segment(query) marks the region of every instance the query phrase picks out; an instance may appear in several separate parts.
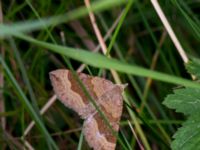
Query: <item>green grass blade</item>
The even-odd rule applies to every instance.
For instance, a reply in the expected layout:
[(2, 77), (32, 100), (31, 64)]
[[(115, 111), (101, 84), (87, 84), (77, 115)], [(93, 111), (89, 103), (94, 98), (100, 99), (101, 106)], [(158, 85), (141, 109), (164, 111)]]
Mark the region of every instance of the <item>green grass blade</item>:
[[(12, 35), (12, 33), (21, 32), (28, 32), (39, 29), (43, 29), (50, 26), (54, 26), (63, 23), (65, 23), (74, 19), (76, 19), (87, 15), (88, 13), (88, 9), (84, 6), (72, 11), (71, 11), (68, 13), (62, 15), (46, 18), (40, 19), (42, 20), (27, 21), (16, 23), (12, 25), (5, 25), (1, 24), (0, 27), (0, 37), (4, 37), (7, 36)], [(115, 2), (112, 1), (114, 0), (105, 0), (101, 1), (97, 1), (91, 4), (91, 11), (96, 12), (97, 12), (109, 9), (117, 6), (127, 2), (126, 0), (115, 0)]]
[(77, 150), (81, 150), (82, 149), (83, 137), (83, 130), (80, 135), (78, 146)]
[(125, 9), (122, 15), (122, 17), (121, 17), (119, 22), (114, 33), (110, 43), (107, 50), (106, 55), (107, 57), (109, 55), (112, 48), (115, 42), (120, 29), (125, 19), (125, 18), (127, 15), (133, 3), (133, 1), (131, 0), (129, 0), (128, 4), (127, 4)]
[(16, 46), (14, 39), (10, 38), (9, 41), (11, 46), (13, 50), (17, 61), (19, 66), (19, 68), (22, 74), (22, 77), (27, 87), (32, 103), (33, 107), (38, 114), (39, 114), (39, 110), (36, 99), (35, 95), (33, 91), (33, 89), (29, 80), (25, 67), (22, 60), (19, 52)]
[(47, 130), (42, 122), (38, 116), (35, 112), (29, 101), (23, 92), (16, 80), (11, 72), (9, 68), (4, 60), (0, 54), (0, 61), (2, 65), (5, 70), (5, 72), (8, 78), (18, 94), (20, 98), (19, 99), (24, 106), (26, 110), (27, 110), (34, 120), (36, 124), (44, 136), (46, 137), (47, 143), (49, 143), (55, 148), (53, 149), (58, 149), (55, 143), (49, 134)]
[(106, 57), (99, 54), (94, 53), (82, 50), (78, 50), (74, 48), (60, 46), (44, 42), (39, 41), (30, 37), (21, 34), (17, 34), (16, 37), (23, 39), (39, 46), (44, 47), (52, 51), (66, 56), (73, 59), (77, 60), (95, 67), (110, 69), (114, 69), (117, 71), (129, 74), (146, 77), (150, 77), (153, 79), (162, 81), (170, 83), (183, 85), (188, 87), (199, 88), (200, 88), (199, 84), (186, 79), (162, 73), (155, 71), (149, 70), (135, 65), (131, 65), (123, 62), (121, 62), (115, 59), (110, 59)]
[(120, 131), (121, 134), (123, 139), (124, 139), (125, 142), (127, 146), (130, 150), (132, 149), (129, 142), (128, 141), (126, 137), (122, 131)]
[(190, 26), (193, 30), (195, 34), (199, 41), (200, 37), (200, 25), (199, 27), (200, 22), (198, 18), (196, 18), (195, 14), (192, 13), (191, 15), (192, 17), (189, 16), (187, 12), (183, 9), (182, 9), (181, 5), (179, 5), (182, 4), (185, 8), (186, 6), (186, 5), (184, 1), (182, 3), (180, 0), (180, 4), (176, 0), (173, 0), (173, 3), (177, 6), (179, 10), (185, 18)]
[(172, 69), (169, 64), (167, 59), (166, 58), (165, 54), (164, 54), (162, 49), (160, 47), (159, 49), (159, 44), (156, 38), (156, 37), (153, 32), (152, 29), (149, 24), (147, 18), (146, 20), (146, 16), (144, 14), (142, 9), (141, 8), (140, 3), (142, 2), (137, 1), (136, 3), (137, 9), (138, 9), (141, 16), (142, 20), (144, 23), (144, 24), (150, 35), (154, 44), (155, 44), (156, 48), (159, 52), (163, 62), (167, 70), (171, 73), (173, 73)]

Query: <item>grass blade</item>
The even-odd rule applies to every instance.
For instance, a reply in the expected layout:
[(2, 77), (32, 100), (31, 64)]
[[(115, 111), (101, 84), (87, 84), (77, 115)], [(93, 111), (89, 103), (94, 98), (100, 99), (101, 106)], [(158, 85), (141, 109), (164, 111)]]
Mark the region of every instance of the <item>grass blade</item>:
[(0, 56), (0, 61), (2, 65), (5, 70), (5, 72), (8, 78), (18, 94), (20, 98), (19, 99), (29, 113), (32, 117), (36, 123), (36, 124), (40, 130), (46, 138), (48, 144), (49, 143), (52, 147), (53, 145), (54, 149), (58, 149), (55, 143), (49, 134), (47, 130), (41, 120), (35, 112), (29, 101), (22, 90), (14, 77), (9, 68), (5, 62), (1, 55)]
[[(0, 37), (3, 37), (8, 36), (13, 34), (11, 33), (22, 32), (28, 32), (33, 31), (39, 29), (43, 29), (50, 26), (54, 26), (63, 23), (65, 23), (74, 19), (78, 19), (79, 18), (87, 15), (88, 13), (88, 9), (85, 7), (81, 7), (77, 9), (65, 14), (58, 16), (51, 17), (47, 18), (44, 18), (38, 21), (39, 20), (35, 20), (16, 23), (12, 25), (5, 25), (1, 24), (0, 27)], [(122, 4), (128, 2), (125, 0), (115, 0), (115, 2), (114, 4), (112, 0), (106, 0), (102, 1), (98, 1), (91, 4), (91, 9), (93, 12), (97, 12), (105, 10)]]
[(60, 46), (44, 42), (39, 41), (30, 37), (20, 34), (16, 34), (15, 36), (19, 38), (23, 39), (37, 45), (48, 49), (52, 51), (66, 56), (73, 59), (77, 60), (95, 67), (110, 69), (114, 69), (120, 72), (126, 73), (134, 75), (146, 77), (150, 77), (153, 79), (162, 81), (170, 83), (183, 85), (188, 87), (199, 88), (200, 88), (199, 84), (186, 79), (162, 73), (155, 71), (149, 70), (135, 65), (131, 65), (123, 62), (121, 62), (115, 59), (108, 58), (99, 54), (94, 53), (82, 50), (78, 50), (74, 48)]

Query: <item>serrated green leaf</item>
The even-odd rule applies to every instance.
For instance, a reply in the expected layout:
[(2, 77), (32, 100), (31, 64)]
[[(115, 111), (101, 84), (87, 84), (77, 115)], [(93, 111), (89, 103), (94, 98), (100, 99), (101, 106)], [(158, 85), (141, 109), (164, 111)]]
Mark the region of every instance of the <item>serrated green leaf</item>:
[(164, 102), (162, 103), (165, 105), (170, 108), (175, 109), (176, 109), (176, 112), (180, 112), (185, 114), (186, 115), (187, 115), (200, 111), (200, 90), (195, 88), (186, 88), (182, 89), (179, 89), (174, 91), (174, 94), (171, 94), (166, 97)]
[(176, 139), (172, 142), (171, 146), (173, 150), (196, 150), (200, 148), (200, 111), (196, 112), (198, 113), (195, 113), (185, 122), (181, 128), (179, 128), (175, 135), (172, 137)]
[(183, 89), (179, 89), (174, 91), (174, 94), (171, 94), (166, 97), (164, 102), (162, 103), (165, 105), (170, 108), (175, 109), (177, 113), (178, 112), (184, 113), (185, 115), (189, 115), (189, 119), (185, 122), (184, 122), (182, 127), (178, 129), (178, 131), (174, 134), (173, 138), (176, 139), (172, 142), (171, 146), (173, 150), (189, 150), (200, 149), (200, 90), (193, 88), (185, 88)]
[(200, 59), (194, 58), (195, 57), (191, 58), (191, 62), (190, 60), (186, 65), (186, 68), (188, 72), (194, 75), (199, 79), (200, 79), (200, 68), (199, 70), (200, 66)]

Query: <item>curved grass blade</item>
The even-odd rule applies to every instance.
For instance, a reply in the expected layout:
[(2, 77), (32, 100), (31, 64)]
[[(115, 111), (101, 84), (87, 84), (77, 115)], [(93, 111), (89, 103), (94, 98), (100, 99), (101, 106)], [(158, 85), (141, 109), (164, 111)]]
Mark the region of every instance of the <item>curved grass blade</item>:
[(13, 38), (9, 38), (9, 41), (14, 53), (19, 66), (20, 72), (21, 70), (22, 77), (27, 87), (30, 97), (30, 98), (32, 102), (33, 107), (38, 114), (39, 114), (39, 110), (36, 99), (35, 95), (33, 91), (33, 89), (29, 80), (25, 67), (21, 58), (19, 50), (18, 50), (14, 40)]
[(77, 60), (95, 67), (110, 69), (114, 69), (117, 71), (129, 74), (146, 77), (150, 77), (153, 79), (170, 83), (183, 85), (183, 86), (196, 88), (200, 89), (200, 85), (197, 83), (193, 82), (189, 80), (174, 76), (146, 69), (135, 65), (131, 65), (117, 60), (116, 59), (108, 58), (99, 54), (86, 51), (78, 49), (67, 47), (60, 46), (44, 42), (39, 41), (28, 36), (20, 34), (15, 34), (15, 36), (22, 39), (30, 42), (37, 45), (48, 49), (52, 51), (66, 56), (73, 59)]
[[(88, 9), (84, 6), (81, 7), (75, 10), (73, 10), (65, 14), (57, 16), (50, 17), (48, 18), (44, 18), (40, 20), (36, 20), (20, 22), (16, 23), (12, 25), (7, 25), (1, 24), (0, 27), (0, 37), (3, 37), (8, 36), (13, 34), (11, 33), (22, 32), (30, 32), (39, 29), (43, 29), (50, 26), (54, 26), (63, 23), (65, 23), (74, 19), (76, 19), (87, 15), (88, 13)], [(113, 3), (113, 0), (104, 0), (102, 1), (98, 1), (91, 4), (91, 11), (96, 12), (97, 12), (112, 8), (127, 2), (126, 0), (115, 0)]]
[(4, 60), (0, 54), (0, 61), (2, 65), (5, 70), (5, 72), (8, 78), (13, 86), (17, 92), (19, 97), (19, 99), (34, 120), (39, 129), (44, 136), (45, 137), (46, 137), (47, 144), (52, 146), (54, 149), (58, 149), (55, 143), (49, 134), (47, 130), (41, 120), (36, 113), (31, 105), (29, 101), (23, 92), (16, 80), (11, 72), (9, 68)]
[(77, 150), (81, 150), (83, 141), (83, 132), (81, 132), (80, 136)]

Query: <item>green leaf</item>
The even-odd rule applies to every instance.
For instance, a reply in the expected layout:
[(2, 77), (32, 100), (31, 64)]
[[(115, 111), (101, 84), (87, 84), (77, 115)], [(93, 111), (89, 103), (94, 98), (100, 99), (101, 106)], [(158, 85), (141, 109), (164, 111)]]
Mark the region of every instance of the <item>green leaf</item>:
[(200, 147), (200, 91), (199, 89), (189, 88), (185, 88), (183, 89), (179, 89), (174, 91), (174, 94), (172, 94), (168, 95), (163, 103), (168, 107), (171, 108), (176, 109), (177, 112), (180, 112), (190, 116), (188, 120), (184, 123), (182, 127), (178, 129), (178, 130), (173, 137), (176, 139), (172, 142), (171, 146), (173, 150), (188, 150), (199, 149), (195, 147), (197, 146)]
[(200, 79), (200, 68), (199, 70), (200, 66), (200, 60), (196, 58), (192, 57), (191, 60), (192, 61), (189, 61), (186, 65), (186, 69), (187, 67), (188, 72), (194, 75), (199, 79)]
[[(190, 88), (186, 88), (178, 89), (174, 91), (174, 94), (171, 94), (166, 97), (163, 103), (165, 105), (168, 107), (176, 110), (176, 112), (180, 112), (188, 116), (189, 116), (188, 121), (184, 122), (182, 127), (178, 129), (178, 131), (174, 134), (173, 138), (176, 139), (172, 142), (171, 146), (173, 150), (189, 150), (200, 149), (200, 90), (196, 88)], [(194, 58), (187, 64), (187, 68), (189, 72), (198, 77), (200, 77), (200, 71), (198, 70), (200, 66), (200, 61)]]
[(162, 103), (165, 105), (170, 108), (174, 109), (178, 112), (184, 113), (185, 115), (189, 115), (198, 111), (200, 111), (200, 90), (195, 88), (185, 88), (183, 89), (179, 89), (174, 91), (174, 94), (171, 94), (166, 97), (164, 102)]
[(181, 128), (179, 128), (175, 135), (172, 137), (176, 139), (172, 142), (171, 146), (173, 150), (196, 150), (200, 149), (200, 116), (200, 111), (193, 113), (193, 114), (183, 125)]

